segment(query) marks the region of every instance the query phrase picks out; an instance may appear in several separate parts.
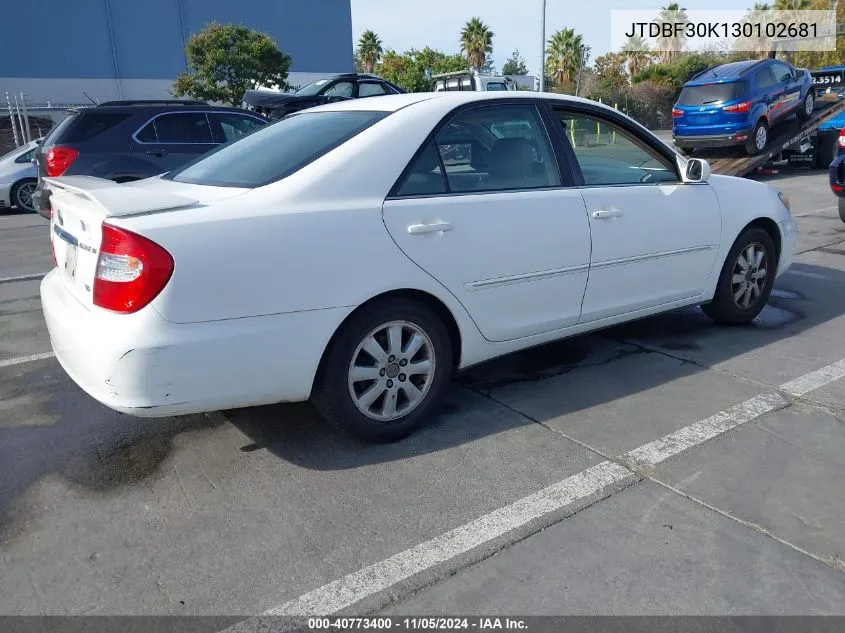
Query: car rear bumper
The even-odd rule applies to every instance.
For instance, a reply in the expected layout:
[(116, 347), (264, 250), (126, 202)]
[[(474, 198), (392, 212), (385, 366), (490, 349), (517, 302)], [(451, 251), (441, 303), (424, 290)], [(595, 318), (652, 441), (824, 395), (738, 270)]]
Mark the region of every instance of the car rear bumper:
[(735, 132), (729, 134), (707, 135), (673, 135), (673, 141), (677, 147), (694, 147), (698, 148), (719, 147), (726, 147), (733, 146), (745, 143), (753, 131), (749, 129)]
[(58, 361), (73, 381), (92, 397), (113, 410), (141, 417), (164, 417), (308, 399), (321, 355), (334, 330), (348, 313), (349, 309), (332, 309), (192, 324), (176, 324), (166, 321), (152, 306), (130, 315), (120, 315), (97, 309), (88, 309), (68, 292), (58, 270), (54, 269), (41, 282), (41, 301), (52, 347)]
[(32, 199), (34, 207), (37, 213), (48, 220), (50, 219), (50, 206), (49, 199), (51, 192), (49, 189), (44, 187), (43, 183), (41, 183), (32, 195)]

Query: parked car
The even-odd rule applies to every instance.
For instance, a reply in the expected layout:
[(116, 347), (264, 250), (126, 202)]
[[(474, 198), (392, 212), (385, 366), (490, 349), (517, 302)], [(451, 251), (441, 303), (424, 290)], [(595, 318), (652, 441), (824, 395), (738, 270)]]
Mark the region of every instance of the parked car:
[(795, 68), (783, 61), (768, 59), (764, 60), (735, 62), (713, 67), (697, 74), (685, 84), (672, 111), (674, 144), (684, 153), (688, 154), (696, 148), (744, 145), (746, 152), (751, 155), (761, 153), (768, 145), (770, 130), (793, 114), (805, 121), (812, 116), (815, 106), (815, 93), (812, 76), (808, 70)]
[[(440, 92), (338, 102), (296, 113), (165, 175), (124, 184), (77, 176), (46, 179), (54, 190), (51, 241), (57, 267), (41, 281), (41, 299), (52, 346), (61, 365), (84, 390), (110, 408), (146, 418), (311, 399), (325, 418), (366, 441), (391, 441), (407, 435), (429, 418), (454, 372), (504, 354), (696, 303), (716, 322), (748, 323), (765, 307), (775, 279), (791, 266), (798, 228), (784, 196), (763, 182), (710, 174), (707, 161), (683, 158), (648, 130), (611, 107), (562, 95), (521, 92)], [(503, 136), (504, 130), (523, 129), (523, 136)]]
[(272, 119), (277, 119), (297, 111), (341, 100), (405, 93), (403, 89), (375, 75), (359, 73), (347, 73), (326, 78), (307, 85), (292, 93), (264, 90), (250, 90), (245, 93), (242, 105), (245, 109), (262, 113)]
[(840, 134), (837, 145), (838, 148), (836, 156), (829, 167), (829, 182), (831, 190), (837, 198), (838, 202), (838, 210), (841, 221), (845, 222), (845, 127)]
[(452, 72), (432, 75), (432, 91), (438, 92), (443, 91), (514, 91), (518, 89), (515, 81), (509, 77), (493, 75), (483, 75), (478, 73), (466, 71)]
[(34, 153), (41, 139), (38, 139), (16, 148), (0, 157), (0, 209), (15, 206), (26, 211), (34, 211), (32, 196), (37, 184), (37, 171), (32, 161)]
[(212, 106), (200, 101), (111, 101), (94, 107), (72, 110), (46, 137), (34, 154), (38, 169), (39, 183), (33, 197), (36, 210), (45, 217), (49, 217), (49, 190), (43, 187), (43, 178), (76, 175), (88, 175), (123, 183), (154, 176), (177, 168), (219, 145), (241, 137), (266, 124), (267, 118), (236, 108)]

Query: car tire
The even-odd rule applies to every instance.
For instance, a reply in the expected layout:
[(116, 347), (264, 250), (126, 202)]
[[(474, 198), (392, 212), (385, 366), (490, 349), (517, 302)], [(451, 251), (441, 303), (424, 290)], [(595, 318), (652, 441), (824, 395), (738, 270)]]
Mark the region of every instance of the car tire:
[[(367, 443), (385, 443), (399, 440), (409, 435), (422, 425), (435, 410), (451, 378), (454, 365), (452, 344), (448, 329), (435, 311), (420, 302), (403, 298), (395, 298), (378, 302), (355, 313), (345, 322), (329, 345), (317, 376), (312, 403), (325, 420), (349, 434)], [(413, 374), (406, 369), (416, 365)], [(416, 350), (409, 349), (413, 339)], [(381, 357), (376, 359), (368, 349)]]
[(765, 120), (759, 119), (755, 126), (745, 145), (746, 151), (749, 155), (755, 155), (763, 152), (768, 144), (769, 139), (768, 136), (769, 129)]
[(803, 121), (809, 120), (813, 115), (815, 106), (814, 93), (813, 88), (811, 87), (801, 104), (798, 113), (798, 118)]
[[(734, 243), (723, 265), (717, 284), (715, 295), (711, 302), (701, 306), (705, 314), (718, 323), (729, 324), (745, 324), (755, 319), (765, 306), (770, 296), (778, 263), (778, 259), (774, 241), (767, 231), (758, 227), (752, 227), (743, 232)], [(748, 259), (753, 253), (755, 260), (747, 267)], [(762, 257), (756, 256), (762, 249)]]
[(692, 156), (693, 152), (694, 152), (694, 148), (686, 146), (676, 146), (679, 152), (684, 156)]
[(10, 201), (12, 205), (29, 212), (36, 212), (32, 196), (37, 187), (37, 179), (25, 179), (14, 184), (10, 191)]
[(845, 223), (845, 198), (838, 198), (838, 211), (840, 219)]

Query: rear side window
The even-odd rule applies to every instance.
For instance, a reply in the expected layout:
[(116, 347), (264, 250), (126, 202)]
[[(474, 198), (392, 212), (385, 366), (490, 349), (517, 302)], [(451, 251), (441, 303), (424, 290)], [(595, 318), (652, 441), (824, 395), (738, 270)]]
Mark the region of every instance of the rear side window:
[(208, 116), (220, 124), (225, 140), (230, 141), (235, 140), (250, 133), (256, 129), (263, 126), (264, 122), (254, 117), (241, 115), (234, 113), (213, 113)]
[(775, 77), (769, 68), (765, 67), (758, 71), (755, 76), (755, 85), (757, 89), (765, 89), (769, 88), (775, 84)]
[(692, 106), (713, 104), (731, 101), (739, 98), (744, 94), (746, 86), (744, 82), (710, 84), (684, 87), (678, 99), (678, 104)]
[(175, 113), (160, 115), (148, 124), (136, 134), (136, 138), (140, 143), (185, 144), (210, 144), (214, 142), (209, 124), (205, 113)]
[(131, 112), (97, 112), (94, 108), (74, 116), (65, 129), (57, 132), (55, 140), (62, 143), (81, 143), (92, 139), (113, 128), (131, 116)]
[(289, 176), (333, 149), (341, 145), (387, 116), (389, 112), (349, 111), (327, 112), (304, 112), (288, 116), (233, 143), (221, 146), (167, 175), (167, 179), (194, 184), (251, 188), (262, 186)]

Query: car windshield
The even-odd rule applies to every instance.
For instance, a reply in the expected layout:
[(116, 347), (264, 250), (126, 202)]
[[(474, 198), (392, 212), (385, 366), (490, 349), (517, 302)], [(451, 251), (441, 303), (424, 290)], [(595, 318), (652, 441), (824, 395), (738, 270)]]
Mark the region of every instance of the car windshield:
[(732, 82), (730, 83), (723, 83), (689, 86), (684, 87), (678, 99), (678, 104), (692, 106), (705, 105), (728, 102), (737, 99), (743, 94), (745, 86), (743, 82)]
[(204, 185), (249, 188), (259, 187), (287, 177), (350, 139), (388, 115), (388, 112), (353, 111), (304, 112), (285, 117), (246, 136), (219, 147), (163, 177), (178, 182)]
[(307, 85), (297, 90), (294, 94), (302, 96), (312, 96), (317, 94), (328, 84), (330, 80), (324, 79)]

